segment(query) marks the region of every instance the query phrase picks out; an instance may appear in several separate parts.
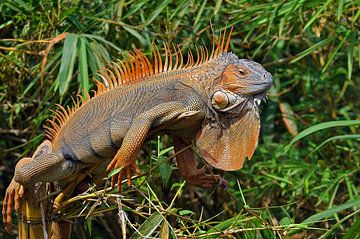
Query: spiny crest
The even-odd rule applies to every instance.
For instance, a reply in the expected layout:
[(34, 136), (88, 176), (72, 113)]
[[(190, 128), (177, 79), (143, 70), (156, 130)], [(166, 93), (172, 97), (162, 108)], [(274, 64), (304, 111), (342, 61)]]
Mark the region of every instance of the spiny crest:
[(229, 34), (226, 38), (226, 28), (220, 36), (219, 40), (214, 35), (211, 53), (202, 44), (200, 47), (196, 46), (196, 51), (195, 58), (191, 51), (188, 52), (186, 64), (183, 55), (179, 46), (164, 44), (164, 53), (162, 58), (158, 47), (154, 44), (152, 51), (152, 63), (146, 55), (136, 48), (128, 53), (128, 58), (123, 54), (122, 59), (110, 63), (107, 68), (100, 70), (98, 75), (103, 82), (96, 80), (97, 90), (93, 90), (94, 96), (87, 95), (86, 100), (79, 94), (76, 99), (72, 98), (74, 106), (65, 108), (57, 103), (58, 109), (50, 111), (53, 112), (52, 118), (47, 120), (49, 125), (44, 126), (46, 133), (46, 137), (53, 141), (59, 135), (60, 131), (65, 124), (74, 113), (91, 99), (106, 92), (111, 89), (121, 86), (132, 84), (141, 81), (150, 76), (155, 76), (162, 73), (185, 69), (197, 66), (216, 58), (222, 51), (227, 53), (233, 28), (232, 27)]
[[(158, 48), (154, 43), (152, 52), (153, 60), (153, 65), (150, 61), (149, 58), (136, 48), (128, 53), (128, 58), (123, 55), (123, 60), (117, 60), (117, 63), (113, 62), (110, 63), (107, 68), (100, 70), (98, 75), (104, 82), (97, 82), (98, 87), (99, 89), (99, 85), (104, 84), (107, 89), (115, 88), (121, 85), (126, 85), (135, 83), (144, 79), (147, 77), (167, 72), (194, 67), (197, 66), (217, 57), (222, 52), (227, 52), (233, 28), (232, 27), (226, 40), (226, 29), (220, 37), (221, 41), (220, 43), (216, 37), (214, 37), (212, 50), (210, 56), (207, 48), (201, 45), (200, 47), (196, 46), (196, 55), (195, 58), (191, 51), (188, 52), (186, 64), (184, 62), (184, 58), (179, 46), (164, 44), (164, 50), (163, 59)], [(102, 90), (105, 87), (101, 86)]]

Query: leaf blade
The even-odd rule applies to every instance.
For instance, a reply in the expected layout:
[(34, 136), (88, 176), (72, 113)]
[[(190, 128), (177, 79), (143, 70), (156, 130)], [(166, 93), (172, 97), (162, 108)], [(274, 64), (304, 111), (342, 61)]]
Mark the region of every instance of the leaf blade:
[(62, 55), (60, 69), (57, 78), (59, 94), (61, 98), (64, 96), (68, 89), (71, 81), (76, 57), (76, 49), (78, 40), (78, 36), (77, 34), (69, 33), (65, 39)]

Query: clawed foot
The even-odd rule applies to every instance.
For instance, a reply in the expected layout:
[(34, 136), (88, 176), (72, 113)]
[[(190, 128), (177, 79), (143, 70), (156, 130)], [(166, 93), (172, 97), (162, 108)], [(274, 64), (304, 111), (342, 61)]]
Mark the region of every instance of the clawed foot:
[(23, 198), (24, 192), (24, 187), (12, 179), (12, 180), (6, 191), (5, 197), (3, 201), (2, 214), (3, 218), (3, 222), (5, 226), (6, 231), (9, 233), (11, 228), (12, 218), (12, 211), (13, 207), (16, 212), (19, 212), (20, 208), (21, 199)]
[(218, 185), (224, 188), (227, 188), (228, 183), (221, 175), (217, 175), (206, 173), (207, 168), (208, 167), (204, 166), (202, 168), (198, 170), (196, 175), (193, 175), (186, 177), (187, 182), (190, 184), (200, 186), (206, 188), (210, 188), (214, 186)]
[[(126, 173), (126, 176), (129, 188), (132, 184), (131, 178), (132, 174), (132, 171), (136, 171), (134, 172), (138, 175), (140, 175), (140, 171), (138, 167), (134, 161), (129, 164), (122, 167), (118, 175), (116, 175), (112, 176), (111, 182), (111, 186), (114, 187), (115, 187), (116, 182), (116, 178), (117, 176), (118, 192), (121, 192), (122, 180), (124, 173)], [(114, 169), (119, 168), (121, 167), (117, 167), (117, 163), (114, 168)], [(111, 163), (108, 168), (108, 170), (111, 169)]]

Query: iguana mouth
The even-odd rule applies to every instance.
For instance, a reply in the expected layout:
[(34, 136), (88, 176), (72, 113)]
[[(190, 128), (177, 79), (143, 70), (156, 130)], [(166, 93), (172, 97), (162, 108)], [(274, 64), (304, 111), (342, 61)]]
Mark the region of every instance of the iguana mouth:
[(258, 94), (254, 95), (253, 99), (254, 103), (258, 108), (263, 100), (265, 104), (268, 98), (268, 95), (266, 91), (265, 92)]

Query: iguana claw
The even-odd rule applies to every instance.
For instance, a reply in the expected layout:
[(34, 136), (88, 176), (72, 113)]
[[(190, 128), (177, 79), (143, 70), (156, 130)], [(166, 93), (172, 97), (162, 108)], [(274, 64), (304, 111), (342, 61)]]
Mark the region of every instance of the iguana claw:
[(17, 213), (20, 209), (20, 204), (24, 194), (24, 187), (18, 183), (13, 179), (12, 180), (6, 191), (5, 197), (3, 201), (2, 214), (3, 218), (3, 222), (5, 226), (6, 231), (9, 233), (11, 228), (12, 218), (12, 211), (13, 207)]
[(206, 173), (207, 169), (208, 169), (207, 166), (204, 166), (198, 170), (196, 175), (188, 176), (187, 175), (186, 179), (189, 184), (201, 186), (205, 188), (209, 188), (214, 186), (219, 185), (225, 188), (227, 187), (227, 180), (224, 179), (221, 175), (217, 175), (209, 173)]
[[(138, 167), (135, 162), (136, 161), (132, 161), (131, 163), (123, 167), (120, 171), (117, 177), (118, 191), (119, 192), (121, 192), (122, 180), (122, 178), (124, 174), (125, 171), (126, 175), (127, 181), (128, 182), (128, 186), (131, 186), (132, 184), (131, 177), (132, 171), (136, 171), (135, 172), (138, 176), (141, 173)], [(116, 177), (116, 175), (114, 175), (111, 180), (111, 183), (112, 187), (115, 187)], [(116, 166), (115, 164), (115, 168), (117, 168)]]
[[(24, 194), (24, 187), (20, 184), (13, 179), (15, 178), (13, 178), (10, 183), (10, 184), (6, 190), (6, 193), (3, 202), (2, 210), (3, 222), (5, 226), (6, 232), (10, 232), (12, 220), (12, 211), (13, 207), (17, 213), (20, 209), (20, 204)], [(27, 157), (23, 158), (16, 164), (15, 171), (17, 170), (28, 163), (31, 159), (30, 157)]]

